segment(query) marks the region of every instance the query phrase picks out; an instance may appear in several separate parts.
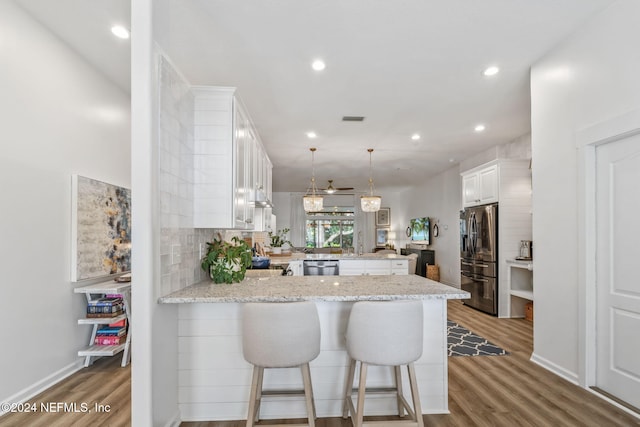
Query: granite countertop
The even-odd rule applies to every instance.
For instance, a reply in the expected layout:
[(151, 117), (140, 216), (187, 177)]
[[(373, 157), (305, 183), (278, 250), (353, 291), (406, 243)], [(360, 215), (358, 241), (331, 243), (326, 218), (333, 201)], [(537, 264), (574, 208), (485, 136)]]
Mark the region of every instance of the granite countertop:
[(407, 259), (408, 257), (404, 255), (392, 254), (372, 254), (358, 255), (336, 254), (315, 254), (291, 253), (291, 256), (271, 256), (270, 258), (272, 266), (286, 266), (291, 260), (342, 260), (369, 260), (392, 259)]
[(310, 300), (315, 301), (343, 301), (421, 299), (465, 299), (471, 297), (468, 292), (416, 275), (394, 275), (390, 276), (280, 276), (248, 278), (237, 284), (215, 284), (208, 280), (187, 287), (158, 299), (158, 303), (231, 303), (254, 302), (282, 302)]

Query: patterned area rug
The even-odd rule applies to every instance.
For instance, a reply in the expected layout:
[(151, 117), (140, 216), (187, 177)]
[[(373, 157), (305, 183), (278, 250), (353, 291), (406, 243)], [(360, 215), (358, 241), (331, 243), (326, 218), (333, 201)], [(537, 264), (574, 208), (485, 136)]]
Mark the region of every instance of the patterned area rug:
[(447, 323), (448, 356), (455, 356), (508, 355), (506, 351), (500, 348), (488, 341), (484, 338), (477, 335), (456, 323), (448, 320)]

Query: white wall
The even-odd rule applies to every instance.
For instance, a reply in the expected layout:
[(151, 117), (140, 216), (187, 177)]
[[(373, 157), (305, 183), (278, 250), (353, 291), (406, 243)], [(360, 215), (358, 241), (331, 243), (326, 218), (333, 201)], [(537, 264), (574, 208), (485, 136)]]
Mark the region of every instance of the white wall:
[(440, 233), (438, 237), (431, 236), (431, 244), (429, 248), (435, 251), (436, 264), (440, 267), (440, 280), (444, 283), (459, 287), (460, 283), (459, 240), (459, 228), (458, 224), (461, 196), (461, 182), (459, 168), (455, 166), (429, 179), (425, 182), (399, 192), (383, 192), (383, 205), (391, 205), (392, 228), (397, 230), (396, 234), (399, 240), (396, 246), (403, 247), (410, 242), (405, 233), (411, 218), (426, 216), (430, 217), (433, 224), (438, 223)]
[(640, 57), (637, 53), (637, 42), (640, 38), (640, 3), (635, 0), (619, 0), (582, 27), (567, 40), (544, 57), (532, 68), (531, 81), (532, 116), (533, 192), (534, 287), (535, 303), (534, 358), (573, 381), (578, 381), (580, 367), (579, 328), (579, 294), (584, 285), (580, 280), (578, 252), (579, 231), (576, 219), (579, 215), (579, 192), (582, 185), (577, 170), (578, 163), (575, 139), (576, 133), (592, 125), (640, 108)]
[(77, 318), (84, 317), (86, 300), (83, 295), (72, 293), (78, 284), (70, 282), (71, 176), (75, 173), (125, 187), (130, 187), (130, 116), (129, 97), (10, 1), (2, 1), (0, 5), (0, 79), (3, 83), (0, 99), (0, 146), (0, 193), (2, 197), (0, 232), (3, 242), (0, 249), (3, 276), (1, 281), (3, 293), (0, 303), (3, 345), (0, 354), (0, 402), (13, 402), (39, 391), (39, 387), (70, 373), (82, 361), (76, 354), (89, 340), (89, 326), (77, 326)]

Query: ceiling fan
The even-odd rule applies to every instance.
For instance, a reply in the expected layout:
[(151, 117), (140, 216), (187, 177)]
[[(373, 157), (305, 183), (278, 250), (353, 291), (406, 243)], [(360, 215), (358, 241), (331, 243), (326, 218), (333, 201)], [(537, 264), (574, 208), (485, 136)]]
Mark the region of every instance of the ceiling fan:
[(329, 194), (333, 194), (337, 192), (338, 191), (347, 191), (355, 189), (352, 187), (334, 187), (332, 183), (333, 183), (333, 180), (328, 180), (329, 185), (328, 186), (328, 187), (324, 189), (319, 189)]

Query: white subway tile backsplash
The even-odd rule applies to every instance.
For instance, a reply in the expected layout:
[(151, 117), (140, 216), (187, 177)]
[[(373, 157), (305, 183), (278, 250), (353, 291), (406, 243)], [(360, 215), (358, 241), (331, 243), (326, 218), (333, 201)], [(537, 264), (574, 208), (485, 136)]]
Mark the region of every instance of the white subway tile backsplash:
[[(161, 292), (165, 294), (193, 283), (194, 275), (193, 253), (194, 249), (194, 234), (192, 214), (193, 207), (193, 189), (194, 113), (193, 109), (194, 101), (188, 82), (184, 81), (167, 61), (161, 61), (160, 113), (160, 157), (159, 161), (160, 171), (159, 178), (161, 239)], [(172, 265), (168, 247), (180, 244), (180, 262)]]
[[(214, 189), (210, 187), (202, 187), (199, 183), (212, 181), (207, 175), (218, 174), (219, 168), (231, 168), (220, 159), (228, 158), (231, 154), (227, 145), (217, 143), (216, 139), (227, 139), (232, 135), (230, 126), (220, 124), (229, 123), (232, 106), (228, 99), (222, 100), (214, 96), (195, 99), (188, 82), (184, 81), (166, 60), (161, 60), (160, 98), (159, 163), (159, 197), (161, 286), (160, 291), (164, 295), (207, 278), (208, 274), (200, 269), (200, 245), (213, 239), (216, 230), (192, 228), (197, 216), (194, 212), (194, 199), (209, 197)], [(211, 212), (198, 213), (202, 215), (229, 215), (230, 206), (221, 205), (212, 199), (209, 207)], [(171, 264), (171, 246), (180, 245), (180, 263)], [(220, 182), (216, 184), (231, 189), (231, 182)], [(219, 112), (211, 115), (211, 111)]]

